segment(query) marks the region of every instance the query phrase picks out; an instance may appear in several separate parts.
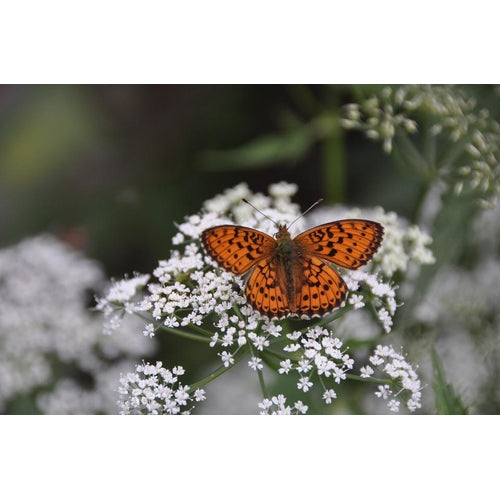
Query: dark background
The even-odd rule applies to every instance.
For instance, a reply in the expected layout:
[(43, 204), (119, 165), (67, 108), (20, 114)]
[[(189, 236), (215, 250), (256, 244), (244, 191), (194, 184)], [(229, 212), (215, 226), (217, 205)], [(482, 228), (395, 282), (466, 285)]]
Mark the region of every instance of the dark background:
[(176, 221), (199, 210), (204, 200), (240, 182), (246, 182), (253, 191), (265, 191), (270, 183), (286, 180), (300, 186), (296, 199), (304, 209), (320, 197), (355, 205), (379, 205), (411, 216), (411, 184), (399, 182), (401, 174), (392, 169), (389, 158), (382, 153), (379, 146), (354, 133), (346, 135), (338, 129), (328, 136), (313, 140), (297, 151), (287, 149), (290, 144), (301, 143), (300, 126), (320, 115), (339, 117), (339, 105), (352, 99), (352, 88), (345, 86), (262, 85), (111, 85), (79, 86), (52, 85), (20, 86), (5, 85), (0, 87), (0, 246), (10, 245), (29, 235), (50, 231), (102, 262), (110, 275), (117, 276), (134, 271), (149, 272), (159, 259), (167, 257)]

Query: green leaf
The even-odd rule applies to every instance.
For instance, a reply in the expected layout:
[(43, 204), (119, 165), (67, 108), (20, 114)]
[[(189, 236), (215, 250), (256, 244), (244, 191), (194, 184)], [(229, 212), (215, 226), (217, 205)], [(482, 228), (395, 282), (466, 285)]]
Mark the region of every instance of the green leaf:
[(434, 380), (433, 385), (436, 406), (438, 414), (453, 415), (459, 415), (468, 414), (468, 411), (458, 395), (455, 392), (451, 384), (447, 383), (442, 365), (435, 349), (432, 349), (431, 354)]
[(218, 150), (206, 151), (201, 157), (200, 161), (202, 170), (209, 171), (233, 171), (251, 169), (259, 169), (267, 167), (274, 164), (286, 161), (297, 160), (303, 157), (311, 147), (315, 139), (306, 127), (280, 134), (272, 134), (261, 137), (241, 146), (241, 147), (229, 150)]

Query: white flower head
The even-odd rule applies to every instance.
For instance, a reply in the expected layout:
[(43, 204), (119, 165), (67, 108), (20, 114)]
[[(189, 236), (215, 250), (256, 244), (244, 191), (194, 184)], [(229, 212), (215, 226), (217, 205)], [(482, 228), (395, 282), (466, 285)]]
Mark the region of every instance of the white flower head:
[(257, 404), (261, 411), (260, 412), (261, 415), (280, 415), (303, 414), (307, 413), (308, 407), (303, 404), (300, 400), (296, 402), (291, 406), (286, 404), (287, 398), (283, 394), (279, 394), (277, 396), (273, 396), (271, 399), (265, 398), (261, 403)]
[(120, 395), (119, 405), (121, 414), (168, 414), (191, 413), (194, 408), (194, 402), (199, 402), (205, 400), (205, 391), (197, 388), (192, 395), (189, 386), (179, 383), (179, 377), (185, 373), (181, 366), (177, 366), (170, 370), (163, 367), (159, 361), (154, 364), (146, 363), (136, 366), (136, 371), (121, 376), (118, 391)]
[(421, 407), (421, 382), (414, 368), (408, 363), (403, 355), (395, 351), (391, 345), (386, 346), (378, 345), (369, 360), (372, 366), (368, 365), (365, 367), (361, 368), (361, 377), (368, 377), (375, 373), (376, 370), (380, 371), (382, 375), (388, 376), (391, 380), (391, 384), (386, 384), (378, 385), (378, 390), (374, 393), (377, 397), (388, 401), (388, 406), (391, 412), (395, 412), (399, 411), (400, 405), (400, 400), (404, 400), (407, 408), (411, 413)]

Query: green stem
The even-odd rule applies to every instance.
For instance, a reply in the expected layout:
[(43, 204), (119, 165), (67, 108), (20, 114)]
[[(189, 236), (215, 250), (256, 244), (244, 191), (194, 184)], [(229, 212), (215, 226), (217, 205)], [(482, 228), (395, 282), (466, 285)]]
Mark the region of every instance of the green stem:
[(190, 385), (190, 389), (189, 392), (191, 393), (200, 388), (203, 387), (217, 378), (224, 373), (229, 370), (239, 362), (247, 351), (246, 349), (242, 349), (239, 347), (235, 352), (233, 356), (234, 363), (227, 366), (222, 365), (207, 376), (195, 383)]
[[(314, 326), (323, 326), (331, 322), (336, 320), (345, 314), (349, 311), (353, 309), (353, 306), (347, 303), (344, 307), (336, 311), (330, 315), (325, 316), (325, 317), (320, 319)], [(307, 327), (300, 331), (304, 332), (310, 327)]]
[[(168, 327), (164, 325), (158, 326), (163, 330), (178, 336), (192, 340), (195, 340), (199, 342), (208, 343), (212, 342), (212, 339), (207, 337), (202, 337), (197, 334), (184, 331), (176, 328)], [(220, 343), (221, 341), (217, 339), (216, 343)]]
[(201, 333), (206, 336), (211, 337), (213, 336), (213, 333), (208, 331), (203, 328), (199, 326), (194, 324), (190, 324), (189, 327)]
[(333, 129), (323, 142), (323, 184), (325, 200), (329, 203), (343, 203), (345, 200), (345, 161), (344, 154), (343, 131), (340, 125), (340, 117), (338, 111), (332, 116), (334, 125)]
[[(263, 397), (266, 398), (268, 397), (267, 392), (267, 388), (266, 388), (262, 370), (260, 370), (256, 369), (259, 381), (259, 383)], [(254, 348), (253, 347), (249, 341), (248, 345), (252, 356), (255, 356)]]
[(393, 381), (388, 379), (382, 379), (371, 377), (363, 377), (356, 375), (350, 374), (346, 374), (346, 377), (351, 380), (366, 382), (378, 383), (387, 384), (391, 385)]
[(258, 377), (259, 381), (259, 383), (263, 397), (264, 398), (268, 398), (267, 390), (265, 384), (262, 370), (257, 370)]
[[(208, 343), (212, 342), (211, 333), (196, 325), (189, 325), (194, 329), (195, 329), (207, 336), (203, 337), (193, 333), (178, 329), (179, 328), (168, 327), (162, 324), (155, 325), (155, 330), (161, 329), (168, 332), (178, 336), (192, 340), (195, 340), (199, 342)], [(136, 313), (136, 315), (145, 321), (151, 322), (151, 318), (146, 317), (140, 313)], [(215, 343), (222, 343), (219, 339)]]

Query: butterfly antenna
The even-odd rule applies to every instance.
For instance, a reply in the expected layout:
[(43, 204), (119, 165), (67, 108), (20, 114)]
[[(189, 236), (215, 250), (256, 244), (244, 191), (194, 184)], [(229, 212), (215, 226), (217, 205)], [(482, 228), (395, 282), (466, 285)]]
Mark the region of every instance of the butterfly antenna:
[(320, 198), (314, 203), (304, 212), (295, 219), (287, 228), (288, 229), (296, 222), (302, 217), (304, 216), (311, 210), (316, 206), (323, 201), (323, 198)]
[(244, 198), (242, 198), (242, 201), (248, 204), (258, 212), (275, 224), (278, 228), (279, 225), (275, 221), (260, 210), (247, 200)]

